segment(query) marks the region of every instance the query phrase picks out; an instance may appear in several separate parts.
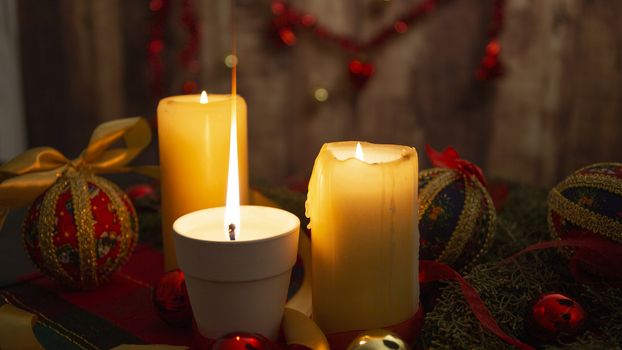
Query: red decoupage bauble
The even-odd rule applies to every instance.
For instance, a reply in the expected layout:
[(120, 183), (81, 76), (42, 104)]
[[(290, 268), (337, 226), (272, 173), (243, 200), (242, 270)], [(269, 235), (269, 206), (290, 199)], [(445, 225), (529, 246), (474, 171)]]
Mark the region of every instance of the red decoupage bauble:
[(224, 336), (215, 341), (210, 350), (276, 350), (281, 349), (280, 347), (262, 335), (245, 333), (240, 332), (238, 333), (232, 333)]
[(192, 312), (187, 292), (184, 273), (180, 269), (175, 269), (164, 274), (153, 288), (153, 303), (160, 318), (170, 325), (181, 327), (191, 326)]
[(24, 245), (32, 261), (46, 275), (68, 286), (83, 289), (91, 289), (99, 286), (108, 281), (114, 272), (127, 261), (135, 246), (138, 238), (138, 222), (135, 210), (127, 195), (110, 181), (92, 174), (87, 171), (68, 168), (49, 189), (36, 199), (29, 209), (22, 227)]
[(527, 317), (528, 329), (532, 335), (539, 340), (548, 341), (552, 340), (563, 334), (568, 337), (573, 337), (577, 335), (585, 323), (586, 313), (582, 306), (576, 301), (569, 297), (562, 294), (554, 293), (549, 293), (539, 297), (532, 306)]

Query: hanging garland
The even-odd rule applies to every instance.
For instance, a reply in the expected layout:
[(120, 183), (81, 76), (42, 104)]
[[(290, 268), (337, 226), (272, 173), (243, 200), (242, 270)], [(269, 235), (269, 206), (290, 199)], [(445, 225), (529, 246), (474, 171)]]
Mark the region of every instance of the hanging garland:
[[(197, 18), (195, 15), (194, 0), (183, 0), (182, 9), (181, 21), (188, 34), (188, 38), (182, 50), (178, 55), (178, 59), (183, 68), (188, 72), (190, 76), (195, 77), (198, 73), (200, 68), (200, 64), (198, 60), (199, 36), (198, 23)], [(184, 81), (182, 88), (183, 93), (192, 93), (198, 91), (198, 85), (195, 79), (190, 78)]]
[[(151, 74), (150, 88), (152, 95), (157, 99), (164, 96), (165, 85), (164, 78), (165, 72), (164, 61), (162, 56), (165, 48), (165, 40), (166, 24), (171, 11), (171, 4), (169, 0), (151, 0), (149, 3), (149, 8), (152, 13), (152, 18), (150, 28), (150, 37), (147, 49), (148, 62)], [(195, 15), (195, 0), (183, 0), (180, 20), (187, 34), (187, 40), (181, 50), (177, 55), (178, 61), (190, 78), (185, 79), (180, 89), (184, 93), (192, 93), (198, 91), (198, 86), (196, 79), (200, 66), (198, 59), (199, 39), (198, 21)]]
[[(357, 89), (362, 89), (373, 75), (375, 70), (373, 62), (367, 62), (359, 58), (381, 47), (388, 41), (398, 36), (406, 33), (417, 23), (436, 10), (439, 4), (447, 1), (439, 0), (426, 0), (415, 5), (396, 19), (393, 24), (381, 30), (367, 42), (361, 42), (349, 36), (336, 33), (320, 23), (314, 15), (292, 7), (289, 3), (283, 0), (273, 0), (271, 6), (273, 17), (271, 24), (271, 30), (282, 44), (290, 47), (295, 45), (298, 40), (297, 31), (302, 30), (310, 31), (317, 39), (335, 44), (351, 57), (348, 62), (348, 70), (354, 85)], [(498, 39), (503, 26), (503, 12), (506, 0), (494, 0), (492, 15), (488, 30), (488, 40), (485, 48), (485, 52), (475, 73), (475, 77), (479, 80), (493, 80), (502, 74), (503, 68), (499, 58), (501, 48)]]
[[(294, 8), (286, 0), (273, 0), (271, 6), (273, 17), (270, 27), (280, 43), (289, 47), (294, 46), (298, 40), (297, 32), (301, 30), (309, 30), (317, 39), (335, 44), (350, 56), (346, 65), (353, 84), (359, 90), (365, 87), (369, 79), (373, 77), (375, 70), (375, 63), (360, 58), (380, 48), (388, 41), (407, 32), (417, 23), (436, 10), (438, 6), (449, 0), (426, 0), (415, 5), (401, 15), (389, 26), (381, 30), (367, 42), (360, 42), (350, 36), (337, 34), (317, 21), (314, 15)], [(166, 24), (171, 11), (171, 0), (150, 0), (149, 7), (152, 13), (149, 42), (147, 46), (147, 54), (151, 77), (149, 85), (152, 95), (156, 98), (163, 97), (165, 90), (165, 65), (164, 61)], [(198, 88), (196, 77), (200, 69), (198, 58), (199, 42), (198, 20), (195, 14), (195, 0), (183, 0), (180, 20), (187, 34), (187, 39), (183, 47), (177, 55), (177, 59), (189, 78), (185, 79), (179, 89), (184, 93), (194, 93)], [(499, 41), (499, 36), (503, 26), (503, 15), (505, 0), (493, 0), (492, 16), (488, 28), (488, 37), (483, 56), (475, 72), (476, 79), (488, 82), (502, 75), (503, 67), (500, 58), (501, 47)], [(322, 96), (324, 91), (319, 91), (318, 101), (326, 100)]]
[(164, 95), (164, 64), (162, 54), (164, 47), (164, 38), (165, 26), (169, 11), (169, 5), (168, 1), (162, 0), (150, 0), (149, 7), (153, 14), (150, 27), (150, 39), (147, 48), (147, 54), (148, 62), (151, 74), (150, 75), (151, 80), (149, 84), (151, 93), (156, 99)]

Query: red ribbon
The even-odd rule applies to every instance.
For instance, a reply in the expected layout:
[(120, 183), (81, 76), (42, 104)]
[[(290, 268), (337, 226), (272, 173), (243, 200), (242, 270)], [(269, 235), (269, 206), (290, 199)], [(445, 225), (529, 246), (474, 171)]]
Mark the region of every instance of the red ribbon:
[(533, 350), (534, 348), (514, 338), (503, 331), (498, 324), (479, 296), (476, 290), (466, 282), (462, 276), (448, 265), (434, 261), (428, 260), (420, 260), (420, 281), (424, 283), (442, 280), (453, 280), (459, 283), (461, 289), (466, 301), (478, 320), (480, 321), (481, 325), (493, 333), (498, 337), (507, 343), (521, 349), (529, 349)]
[(482, 171), (478, 166), (466, 160), (460, 158), (458, 153), (453, 147), (449, 146), (441, 153), (437, 151), (430, 146), (426, 144), (426, 152), (433, 165), (436, 167), (454, 169), (459, 171), (468, 177), (473, 176), (477, 178), (483, 185), (486, 185), (486, 181)]
[(531, 245), (505, 259), (506, 262), (528, 252), (551, 248), (568, 247), (577, 248), (570, 260), (570, 270), (574, 278), (580, 282), (590, 282), (594, 276), (585, 273), (586, 270), (596, 272), (602, 276), (614, 280), (622, 281), (622, 244), (617, 243), (607, 239), (596, 237), (571, 237), (573, 236), (559, 240), (542, 242)]

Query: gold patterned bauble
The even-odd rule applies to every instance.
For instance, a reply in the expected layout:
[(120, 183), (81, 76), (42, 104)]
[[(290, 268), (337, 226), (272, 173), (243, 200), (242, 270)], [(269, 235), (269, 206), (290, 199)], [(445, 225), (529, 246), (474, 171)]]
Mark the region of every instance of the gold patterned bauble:
[(622, 243), (622, 163), (597, 163), (580, 169), (569, 176), (550, 191), (548, 199), (548, 221), (551, 235), (554, 239), (569, 238), (592, 237), (606, 238), (618, 243)]
[(374, 329), (362, 333), (353, 340), (348, 347), (347, 350), (408, 350), (411, 348), (397, 335), (389, 331), (382, 329)]
[(116, 185), (105, 179), (85, 171), (68, 168), (51, 187), (35, 200), (29, 209), (22, 227), (24, 245), (31, 259), (44, 274), (68, 286), (83, 289), (92, 289), (106, 282), (117, 269), (127, 261), (135, 246), (138, 236), (138, 222), (136, 212), (129, 198)]
[(424, 170), (419, 173), (419, 196), (420, 206), (419, 210), (420, 252), (420, 259), (433, 260), (448, 264), (457, 270), (466, 271), (482, 255), (487, 251), (495, 230), (496, 211), (489, 193), (478, 178), (455, 169), (443, 168), (432, 168)]

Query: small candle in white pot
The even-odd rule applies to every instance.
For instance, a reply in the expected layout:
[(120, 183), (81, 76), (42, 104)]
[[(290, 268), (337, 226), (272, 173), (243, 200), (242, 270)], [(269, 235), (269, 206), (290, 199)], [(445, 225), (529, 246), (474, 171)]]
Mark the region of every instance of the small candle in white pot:
[(178, 263), (185, 275), (188, 292), (192, 308), (199, 330), (203, 336), (215, 339), (232, 332), (241, 331), (261, 334), (272, 339), (276, 338), (279, 329), (291, 274), (291, 270), (296, 262), (299, 227), (299, 219), (294, 215), (281, 209), (257, 206), (240, 206), (241, 228), (236, 240), (230, 240), (228, 233), (223, 231), (225, 211), (224, 207), (204, 209), (183, 216), (176, 221), (173, 226)]

